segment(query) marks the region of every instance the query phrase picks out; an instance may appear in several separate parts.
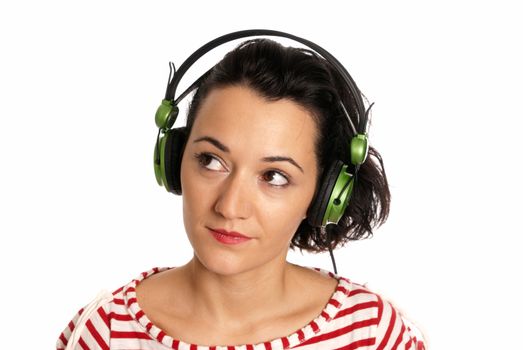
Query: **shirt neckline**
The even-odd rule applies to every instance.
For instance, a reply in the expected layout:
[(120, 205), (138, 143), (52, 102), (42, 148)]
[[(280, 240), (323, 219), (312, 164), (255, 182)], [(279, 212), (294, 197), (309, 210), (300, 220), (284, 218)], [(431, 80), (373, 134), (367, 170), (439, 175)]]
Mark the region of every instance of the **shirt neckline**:
[(151, 322), (140, 307), (137, 301), (136, 294), (136, 288), (141, 281), (157, 273), (171, 269), (173, 267), (164, 267), (160, 268), (154, 268), (141, 274), (122, 289), (124, 302), (131, 317), (143, 327), (145, 332), (153, 339), (166, 346), (173, 349), (222, 350), (261, 349), (283, 350), (292, 348), (306, 341), (324, 329), (336, 316), (341, 307), (348, 298), (350, 291), (350, 281), (346, 278), (342, 277), (331, 272), (317, 267), (307, 267), (324, 275), (336, 279), (339, 283), (326, 305), (320, 314), (306, 325), (287, 336), (256, 344), (230, 345), (203, 345), (187, 343), (181, 340), (173, 338)]

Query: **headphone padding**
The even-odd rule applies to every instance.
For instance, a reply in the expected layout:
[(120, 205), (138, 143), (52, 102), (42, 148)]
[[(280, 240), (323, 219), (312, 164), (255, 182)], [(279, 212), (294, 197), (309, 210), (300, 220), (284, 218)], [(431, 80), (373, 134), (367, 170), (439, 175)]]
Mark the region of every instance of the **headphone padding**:
[(321, 186), (315, 197), (307, 215), (309, 224), (314, 227), (320, 227), (327, 208), (328, 204), (331, 199), (331, 195), (335, 185), (340, 172), (343, 166), (343, 162), (336, 160), (329, 168), (326, 174), (321, 181)]
[(165, 169), (167, 184), (167, 190), (175, 194), (181, 195), (182, 191), (180, 177), (181, 157), (182, 159), (183, 151), (185, 146), (186, 136), (185, 127), (182, 127), (169, 130), (166, 135), (165, 152)]

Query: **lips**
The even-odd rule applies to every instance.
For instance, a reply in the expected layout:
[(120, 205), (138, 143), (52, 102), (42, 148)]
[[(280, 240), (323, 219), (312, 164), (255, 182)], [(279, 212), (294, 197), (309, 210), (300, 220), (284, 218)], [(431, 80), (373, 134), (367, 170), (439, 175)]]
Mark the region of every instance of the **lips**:
[(211, 230), (220, 234), (229, 236), (233, 237), (246, 238), (251, 238), (247, 236), (238, 232), (232, 231), (227, 231), (223, 229), (211, 229)]
[(212, 229), (208, 228), (210, 232), (215, 239), (221, 243), (229, 245), (234, 245), (251, 240), (252, 238), (246, 236), (242, 234), (237, 232), (231, 231), (230, 232), (222, 229)]

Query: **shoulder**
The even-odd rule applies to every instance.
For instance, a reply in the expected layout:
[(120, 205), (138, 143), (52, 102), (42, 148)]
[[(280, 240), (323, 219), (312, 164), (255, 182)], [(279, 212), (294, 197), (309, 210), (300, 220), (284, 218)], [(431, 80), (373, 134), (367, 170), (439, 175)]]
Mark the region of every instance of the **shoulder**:
[(57, 340), (56, 345), (56, 350), (75, 349), (110, 349), (111, 337), (122, 338), (124, 342), (142, 337), (143, 329), (139, 322), (140, 316), (133, 312), (132, 308), (136, 303), (135, 293), (134, 293), (136, 285), (142, 280), (160, 271), (166, 270), (169, 268), (155, 268), (141, 274), (130, 282), (111, 293), (107, 291), (102, 291), (88, 304), (80, 309), (74, 316), (62, 332)]
[(407, 319), (398, 308), (379, 294), (371, 290), (365, 285), (355, 283), (344, 277), (339, 277), (346, 282), (349, 290), (345, 312), (359, 313), (359, 319), (368, 326), (369, 334), (376, 349), (406, 349), (421, 350), (425, 349), (425, 345), (423, 337), (421, 333), (414, 324)]
[(425, 349), (425, 342), (421, 333), (413, 323), (409, 320), (390, 302), (378, 296), (379, 300), (379, 321), (376, 332), (376, 342), (378, 346), (378, 349), (412, 349), (421, 350)]
[(106, 291), (101, 291), (90, 303), (80, 309), (74, 316), (60, 335), (56, 344), (56, 349), (75, 349), (77, 345), (81, 348), (99, 348), (104, 349), (108, 348), (109, 328), (109, 317), (111, 304), (115, 302), (114, 295)]
[(338, 281), (336, 292), (329, 302), (330, 306), (326, 309), (330, 323), (324, 330), (329, 333), (335, 332), (340, 337), (339, 344), (354, 346), (365, 346), (369, 349), (404, 349), (421, 350), (426, 348), (423, 337), (415, 325), (408, 320), (396, 306), (376, 292), (370, 289), (365, 285), (354, 282), (348, 278), (317, 268), (313, 268), (323, 274), (335, 277)]

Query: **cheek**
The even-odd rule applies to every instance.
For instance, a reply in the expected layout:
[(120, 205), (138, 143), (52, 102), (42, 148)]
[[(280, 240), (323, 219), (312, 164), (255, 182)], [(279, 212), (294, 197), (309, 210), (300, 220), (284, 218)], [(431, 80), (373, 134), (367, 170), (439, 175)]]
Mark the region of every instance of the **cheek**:
[(263, 222), (265, 232), (273, 236), (279, 237), (279, 239), (275, 239), (274, 242), (280, 244), (289, 242), (298, 228), (303, 219), (307, 208), (305, 206), (306, 199), (300, 196), (300, 198), (292, 198), (292, 200), (286, 200), (285, 202), (278, 205), (272, 206), (266, 210), (261, 210), (261, 222)]

